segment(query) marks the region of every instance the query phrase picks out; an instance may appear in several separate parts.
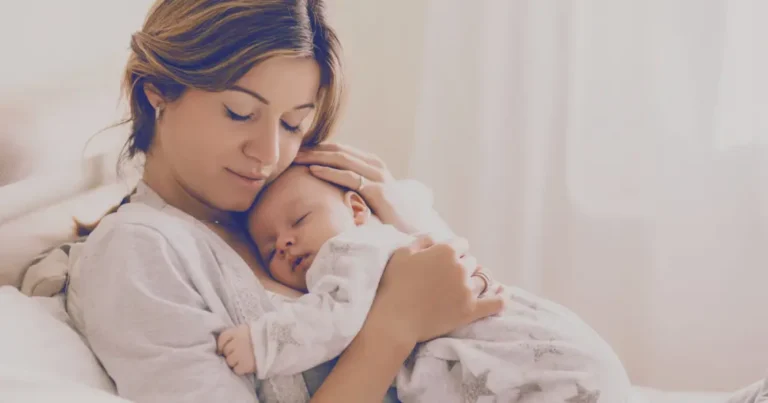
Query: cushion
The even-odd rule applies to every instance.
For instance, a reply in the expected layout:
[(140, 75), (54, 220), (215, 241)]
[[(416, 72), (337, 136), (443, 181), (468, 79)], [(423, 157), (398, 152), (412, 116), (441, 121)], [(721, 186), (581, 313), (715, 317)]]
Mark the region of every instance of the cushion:
[(27, 374), (27, 379), (52, 379), (81, 385), (112, 394), (116, 394), (114, 385), (80, 335), (70, 326), (61, 295), (54, 298), (31, 298), (24, 295), (17, 289), (9, 286), (0, 287), (0, 366), (0, 374), (21, 373)]
[[(129, 186), (119, 183), (104, 186), (81, 194), (65, 201), (22, 216), (7, 222), (0, 226), (0, 286), (7, 285), (21, 287), (28, 268), (36, 259), (40, 259), (50, 251), (75, 238), (73, 220), (73, 216), (85, 222), (94, 222), (105, 212), (120, 201), (129, 191)], [(35, 271), (34, 278), (29, 280), (25, 291), (38, 290), (42, 295), (56, 289), (66, 274), (62, 269), (66, 270), (66, 265), (45, 265), (44, 270)], [(47, 282), (50, 278), (54, 283)]]
[(99, 403), (129, 403), (128, 401), (106, 392), (85, 386), (81, 384), (21, 371), (6, 371), (0, 368), (0, 400), (4, 403), (56, 402)]
[(61, 292), (67, 280), (69, 272), (78, 257), (78, 253), (83, 245), (84, 237), (77, 241), (63, 244), (44, 254), (37, 259), (26, 269), (20, 289), (25, 295), (32, 296), (51, 297)]
[(668, 392), (646, 387), (642, 387), (634, 386), (633, 393), (629, 403), (719, 403), (724, 403), (729, 395), (725, 393), (709, 392)]

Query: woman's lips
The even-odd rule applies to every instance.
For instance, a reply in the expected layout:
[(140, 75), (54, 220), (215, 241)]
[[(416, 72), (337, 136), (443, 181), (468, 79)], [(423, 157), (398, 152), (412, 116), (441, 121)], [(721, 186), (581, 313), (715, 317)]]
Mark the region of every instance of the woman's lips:
[(258, 176), (247, 175), (241, 174), (237, 172), (230, 169), (225, 169), (235, 177), (239, 179), (243, 182), (251, 186), (260, 186), (266, 179), (266, 177)]

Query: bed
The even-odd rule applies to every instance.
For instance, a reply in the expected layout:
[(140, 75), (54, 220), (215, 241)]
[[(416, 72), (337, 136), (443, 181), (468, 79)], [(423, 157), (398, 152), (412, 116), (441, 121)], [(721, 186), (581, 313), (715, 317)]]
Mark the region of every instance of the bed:
[[(38, 177), (35, 184), (27, 180), (0, 187), (3, 216), (0, 221), (0, 318), (11, 318), (0, 323), (0, 402), (70, 401), (104, 403), (125, 401), (116, 397), (114, 386), (74, 327), (67, 313), (64, 295), (60, 291), (66, 279), (66, 273), (49, 268), (63, 266), (32, 264), (41, 253), (73, 240), (72, 216), (87, 222), (93, 220), (122, 198), (135, 181), (135, 177), (117, 179), (101, 175), (92, 175), (88, 170), (103, 169), (104, 164), (91, 161), (91, 165), (83, 168), (88, 175), (107, 179), (80, 182), (78, 191), (73, 193), (70, 185), (66, 193), (54, 186), (44, 186)], [(720, 393), (690, 392), (667, 392), (640, 386), (634, 388), (633, 403), (704, 403), (725, 402), (728, 396)], [(45, 254), (52, 259), (67, 259), (67, 254)], [(42, 196), (41, 189), (60, 194)]]
[[(0, 401), (7, 403), (18, 402), (69, 401), (101, 403), (126, 402), (114, 395), (115, 389), (81, 338), (73, 329), (68, 321), (62, 296), (52, 297), (30, 297), (9, 286), (0, 287), (0, 317), (14, 317), (18, 321), (12, 329), (1, 329), (0, 354), (4, 359), (0, 365)], [(727, 395), (716, 393), (704, 393), (664, 392), (650, 388), (635, 387), (631, 403), (725, 403)]]

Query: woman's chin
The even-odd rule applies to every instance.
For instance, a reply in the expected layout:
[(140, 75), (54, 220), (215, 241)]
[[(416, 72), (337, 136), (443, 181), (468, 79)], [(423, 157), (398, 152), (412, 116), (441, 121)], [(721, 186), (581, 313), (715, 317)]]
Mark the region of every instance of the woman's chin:
[(248, 198), (228, 199), (225, 203), (221, 203), (219, 207), (221, 210), (233, 212), (244, 212), (249, 210), (255, 199), (255, 194), (252, 198)]
[(222, 211), (239, 212), (245, 212), (251, 207), (258, 193), (254, 191), (245, 192), (239, 189), (230, 189), (226, 190), (220, 190), (216, 196), (209, 199), (211, 203), (217, 209)]

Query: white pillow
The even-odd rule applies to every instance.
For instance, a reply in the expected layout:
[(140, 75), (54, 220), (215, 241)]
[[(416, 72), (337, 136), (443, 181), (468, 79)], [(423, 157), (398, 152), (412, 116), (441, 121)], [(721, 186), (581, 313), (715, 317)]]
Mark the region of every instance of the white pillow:
[(630, 403), (720, 403), (724, 403), (729, 394), (713, 392), (668, 392), (646, 387), (634, 386), (633, 393), (630, 399)]
[[(9, 285), (20, 288), (27, 269), (33, 261), (43, 253), (75, 239), (73, 217), (89, 222), (95, 221), (105, 212), (120, 201), (131, 189), (126, 183), (106, 185), (84, 193), (62, 202), (39, 210), (6, 222), (0, 226), (0, 286)], [(35, 272), (33, 278), (28, 281), (30, 289), (41, 288), (50, 288), (44, 283), (50, 279), (56, 282), (61, 282), (66, 273)]]
[(19, 373), (29, 374), (26, 378), (54, 379), (78, 384), (112, 394), (116, 393), (115, 386), (79, 334), (67, 323), (68, 317), (64, 309), (62, 297), (32, 299), (24, 295), (14, 288), (9, 286), (0, 287), (0, 358), (0, 374)]
[(51, 402), (64, 403), (68, 402), (77, 403), (130, 403), (130, 402), (111, 394), (76, 383), (66, 381), (56, 378), (47, 378), (39, 375), (16, 371), (8, 373), (0, 370), (0, 402), (9, 403)]

